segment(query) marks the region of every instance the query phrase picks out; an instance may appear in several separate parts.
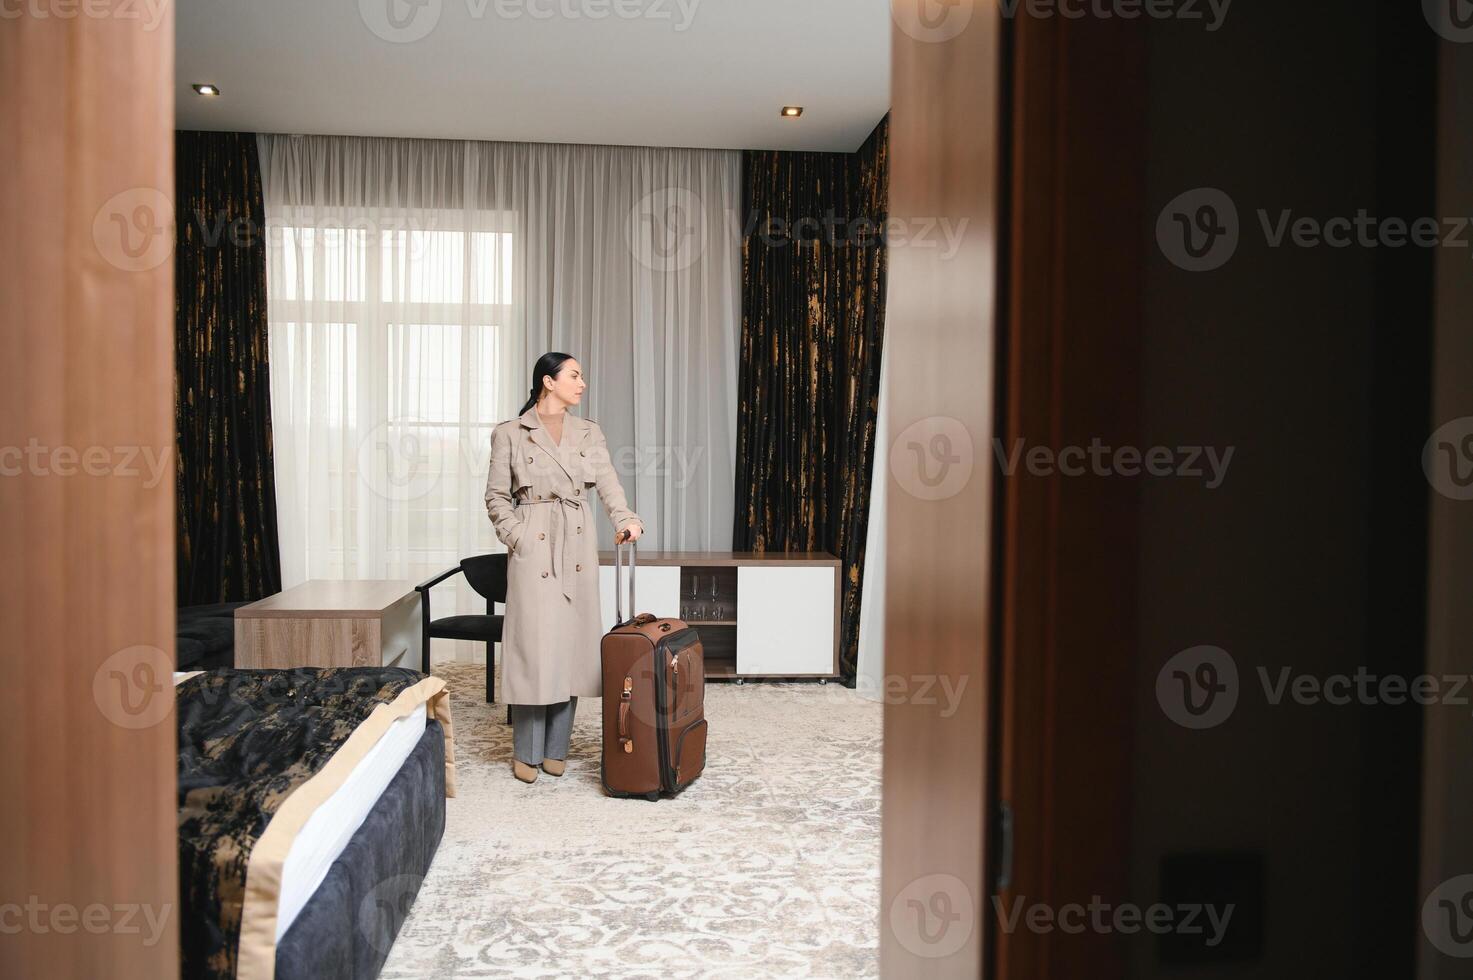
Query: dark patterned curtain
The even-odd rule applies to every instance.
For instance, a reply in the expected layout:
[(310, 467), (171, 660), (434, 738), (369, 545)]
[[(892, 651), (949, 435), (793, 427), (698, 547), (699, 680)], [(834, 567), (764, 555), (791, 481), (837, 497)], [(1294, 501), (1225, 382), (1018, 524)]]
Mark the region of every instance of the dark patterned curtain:
[(733, 549), (771, 552), (829, 551), (842, 560), (841, 672), (844, 683), (853, 686), (856, 671), (859, 614), (884, 325), (886, 250), (882, 236), (887, 211), (887, 116), (856, 153), (744, 151), (743, 321), (740, 358), (736, 489)]
[(264, 212), (255, 136), (243, 133), (181, 132), (176, 134), (176, 361), (178, 601), (181, 606), (259, 598), (281, 590), (270, 419), (270, 389), (267, 359)]

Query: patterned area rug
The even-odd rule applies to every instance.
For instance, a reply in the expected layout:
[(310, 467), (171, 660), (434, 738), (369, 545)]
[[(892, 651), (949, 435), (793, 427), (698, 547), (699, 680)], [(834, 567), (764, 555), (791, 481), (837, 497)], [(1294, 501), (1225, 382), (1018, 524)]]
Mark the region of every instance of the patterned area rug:
[(653, 802), (607, 798), (599, 782), (600, 703), (579, 701), (566, 775), (523, 785), (510, 773), (511, 737), (505, 706), (484, 704), (484, 668), (466, 663), (438, 666), (452, 693), (459, 796), (449, 801), (446, 835), (381, 975), (385, 978), (560, 977), (864, 977), (878, 975), (881, 707), (838, 685), (710, 682), (707, 687), (708, 761), (703, 776), (679, 797)]

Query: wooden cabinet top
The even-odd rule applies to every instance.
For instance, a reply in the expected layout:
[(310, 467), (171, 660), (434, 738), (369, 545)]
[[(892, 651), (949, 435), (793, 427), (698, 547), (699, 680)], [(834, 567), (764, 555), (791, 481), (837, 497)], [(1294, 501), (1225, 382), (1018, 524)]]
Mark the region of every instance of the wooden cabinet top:
[[(837, 567), (840, 563), (838, 558), (827, 552), (759, 552), (641, 551), (637, 553), (636, 563), (640, 565), (661, 566), (832, 566)], [(600, 564), (612, 566), (614, 562), (614, 551), (599, 551)]]
[(238, 619), (271, 618), (378, 618), (386, 610), (416, 592), (414, 582), (395, 580), (320, 580), (312, 580), (237, 609), (234, 617)]

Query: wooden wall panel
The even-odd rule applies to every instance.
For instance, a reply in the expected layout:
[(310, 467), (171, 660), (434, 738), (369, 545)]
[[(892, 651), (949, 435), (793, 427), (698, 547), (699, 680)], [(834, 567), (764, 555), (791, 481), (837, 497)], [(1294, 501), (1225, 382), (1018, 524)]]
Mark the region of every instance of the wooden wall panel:
[(4, 635), (0, 712), (0, 977), (166, 979), (177, 976), (175, 745), (170, 676), (174, 653), (174, 562), (172, 197), (173, 61), (172, 5), (12, 4), (0, 31), (0, 297), (0, 621)]
[[(891, 462), (886, 495), (885, 689), (881, 935), (882, 974), (887, 977), (976, 977), (983, 971), (985, 918), (990, 912), (985, 871), (992, 485), (993, 384), (998, 249), (1000, 18), (991, 2), (936, 4), (920, 0), (895, 0), (891, 126), (890, 261), (886, 343), (890, 346), (887, 396)], [(936, 693), (948, 684), (961, 695), (954, 704)], [(957, 244), (951, 249), (938, 229), (950, 229)]]

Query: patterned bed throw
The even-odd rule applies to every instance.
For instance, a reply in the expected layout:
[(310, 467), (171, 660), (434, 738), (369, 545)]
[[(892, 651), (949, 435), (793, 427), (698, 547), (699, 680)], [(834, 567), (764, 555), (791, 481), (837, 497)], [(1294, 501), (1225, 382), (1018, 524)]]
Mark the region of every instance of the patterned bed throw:
[(222, 978), (270, 975), (274, 967), (275, 907), (286, 850), (311, 811), (330, 794), (394, 719), (411, 713), (419, 704), (443, 700), (444, 682), (407, 669), (370, 667), (275, 670), (212, 670), (184, 680), (176, 689), (178, 732), (179, 867), (181, 906), (182, 976)]

